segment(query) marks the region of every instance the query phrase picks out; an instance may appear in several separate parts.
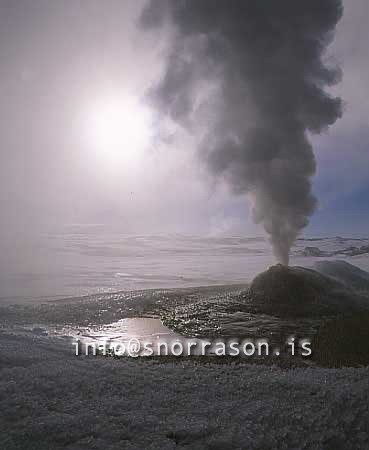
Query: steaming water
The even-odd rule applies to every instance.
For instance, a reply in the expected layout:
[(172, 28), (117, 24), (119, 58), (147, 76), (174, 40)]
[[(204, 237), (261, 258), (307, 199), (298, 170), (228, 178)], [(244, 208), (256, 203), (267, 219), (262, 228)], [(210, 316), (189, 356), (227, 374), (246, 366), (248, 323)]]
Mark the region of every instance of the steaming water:
[(132, 338), (140, 340), (142, 347), (144, 342), (151, 342), (155, 344), (158, 342), (168, 342), (180, 338), (180, 335), (176, 334), (162, 323), (161, 320), (153, 318), (138, 318), (124, 318), (112, 323), (95, 327), (65, 327), (61, 329), (49, 330), (49, 332), (59, 335), (61, 334), (77, 338), (83, 343), (87, 343), (94, 342), (98, 343), (109, 342), (110, 344), (121, 343), (127, 345)]
[[(175, 342), (181, 342), (184, 349), (187, 349), (187, 342), (185, 338), (164, 325), (160, 319), (143, 317), (135, 317), (131, 318), (125, 318), (109, 324), (92, 327), (59, 327), (55, 329), (49, 327), (47, 334), (64, 337), (69, 336), (81, 343), (80, 353), (86, 353), (86, 345), (96, 344), (96, 346), (104, 344), (109, 348), (110, 345), (119, 344), (123, 344), (127, 350), (132, 339), (140, 342), (140, 349), (144, 354), (148, 352), (144, 348), (145, 343), (150, 345), (155, 355), (162, 353), (163, 355), (167, 354), (165, 349), (159, 350), (158, 343), (166, 343), (168, 346), (168, 354), (173, 354), (171, 350), (171, 344)], [(194, 339), (188, 340), (197, 344), (198, 348), (191, 351), (192, 355), (199, 354), (202, 342), (212, 342), (208, 340)], [(207, 354), (214, 353), (215, 346), (211, 346), (207, 350)]]
[[(76, 296), (123, 290), (170, 287), (184, 287), (249, 282), (258, 273), (274, 263), (269, 243), (262, 237), (229, 236), (225, 237), (208, 237), (181, 235), (124, 235), (118, 232), (109, 232), (98, 226), (83, 227), (76, 226), (58, 233), (41, 235), (29, 242), (8, 242), (1, 245), (0, 303), (34, 302), (61, 297)], [(347, 247), (368, 245), (368, 240), (359, 240), (336, 238), (327, 238), (319, 241), (299, 240), (293, 249), (290, 264), (295, 265), (310, 266), (318, 258), (301, 256), (301, 251), (307, 246), (314, 246), (329, 252)], [(369, 266), (368, 254), (354, 257), (345, 257), (349, 262), (367, 270)]]

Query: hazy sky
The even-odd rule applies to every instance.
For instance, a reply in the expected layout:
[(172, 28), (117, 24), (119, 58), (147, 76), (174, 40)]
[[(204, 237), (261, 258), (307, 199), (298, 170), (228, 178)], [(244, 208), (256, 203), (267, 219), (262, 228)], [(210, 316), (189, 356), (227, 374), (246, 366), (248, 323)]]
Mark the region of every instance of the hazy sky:
[[(102, 223), (118, 227), (124, 232), (246, 233), (263, 233), (248, 217), (248, 200), (230, 193), (224, 185), (215, 182), (197, 161), (193, 139), (170, 123), (162, 123), (161, 117), (142, 102), (146, 91), (161, 76), (166, 48), (167, 30), (145, 32), (136, 25), (144, 2), (133, 1), (10, 1), (0, 0), (0, 115), (1, 119), (0, 186), (1, 228), (3, 235), (10, 235), (14, 230), (30, 234), (36, 229), (48, 229), (74, 223)], [(337, 60), (343, 68), (343, 81), (332, 90), (345, 100), (345, 114), (325, 136), (313, 137), (319, 172), (314, 180), (314, 190), (321, 204), (305, 234), (347, 234), (366, 235), (369, 216), (369, 99), (367, 89), (369, 74), (369, 4), (367, 0), (344, 0), (345, 12), (328, 57)]]

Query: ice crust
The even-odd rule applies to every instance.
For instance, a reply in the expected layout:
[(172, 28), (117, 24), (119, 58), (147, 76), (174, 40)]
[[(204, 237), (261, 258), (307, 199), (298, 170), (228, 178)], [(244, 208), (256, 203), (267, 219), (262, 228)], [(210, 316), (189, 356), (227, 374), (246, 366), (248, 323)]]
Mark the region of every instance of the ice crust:
[(180, 359), (170, 362), (142, 359), (114, 359), (98, 357), (75, 357), (70, 341), (39, 335), (22, 335), (2, 333), (0, 337), (0, 448), (6, 450), (92, 449), (163, 450), (182, 449), (201, 450), (272, 449), (357, 450), (369, 448), (369, 368), (351, 368), (335, 369), (307, 368), (285, 369), (247, 364), (201, 364)]

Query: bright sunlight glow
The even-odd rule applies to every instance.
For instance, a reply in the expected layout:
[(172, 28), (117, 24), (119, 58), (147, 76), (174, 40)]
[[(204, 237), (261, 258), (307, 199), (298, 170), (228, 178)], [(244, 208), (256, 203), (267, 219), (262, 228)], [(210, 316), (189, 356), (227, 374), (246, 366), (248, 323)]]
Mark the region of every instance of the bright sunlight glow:
[(97, 101), (89, 110), (87, 124), (87, 128), (89, 140), (101, 157), (112, 162), (120, 162), (127, 163), (136, 161), (141, 157), (144, 150), (148, 145), (150, 140), (150, 116), (148, 110), (133, 97), (126, 96), (119, 98), (104, 98)]

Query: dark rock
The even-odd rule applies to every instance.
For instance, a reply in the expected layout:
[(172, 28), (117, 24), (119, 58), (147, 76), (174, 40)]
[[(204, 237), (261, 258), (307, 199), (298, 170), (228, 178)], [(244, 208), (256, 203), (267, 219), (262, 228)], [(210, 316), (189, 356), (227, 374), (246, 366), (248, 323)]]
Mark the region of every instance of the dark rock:
[(351, 290), (337, 280), (322, 274), (314, 270), (301, 267), (291, 267), (278, 264), (255, 277), (246, 295), (246, 300), (252, 306), (253, 310), (262, 313), (283, 316), (298, 316), (313, 317), (319, 315), (325, 315), (336, 314), (343, 311), (355, 311), (359, 306), (368, 307), (368, 302), (361, 299)]
[(352, 247), (348, 247), (342, 250), (335, 251), (333, 254), (336, 255), (340, 255), (340, 254), (348, 256), (356, 256), (369, 253), (369, 246), (363, 246), (359, 247), (351, 246)]
[(367, 366), (369, 363), (369, 313), (362, 313), (352, 315), (348, 317), (340, 317), (323, 323), (313, 340), (312, 345), (312, 358), (320, 365), (330, 367), (355, 366)]
[(320, 257), (327, 256), (327, 252), (322, 251), (317, 247), (305, 247), (302, 253), (303, 256), (307, 256)]
[(345, 261), (336, 260), (334, 261), (319, 261), (314, 264), (314, 268), (321, 273), (334, 279), (342, 283), (348, 287), (356, 290), (365, 291), (369, 291), (369, 273)]

